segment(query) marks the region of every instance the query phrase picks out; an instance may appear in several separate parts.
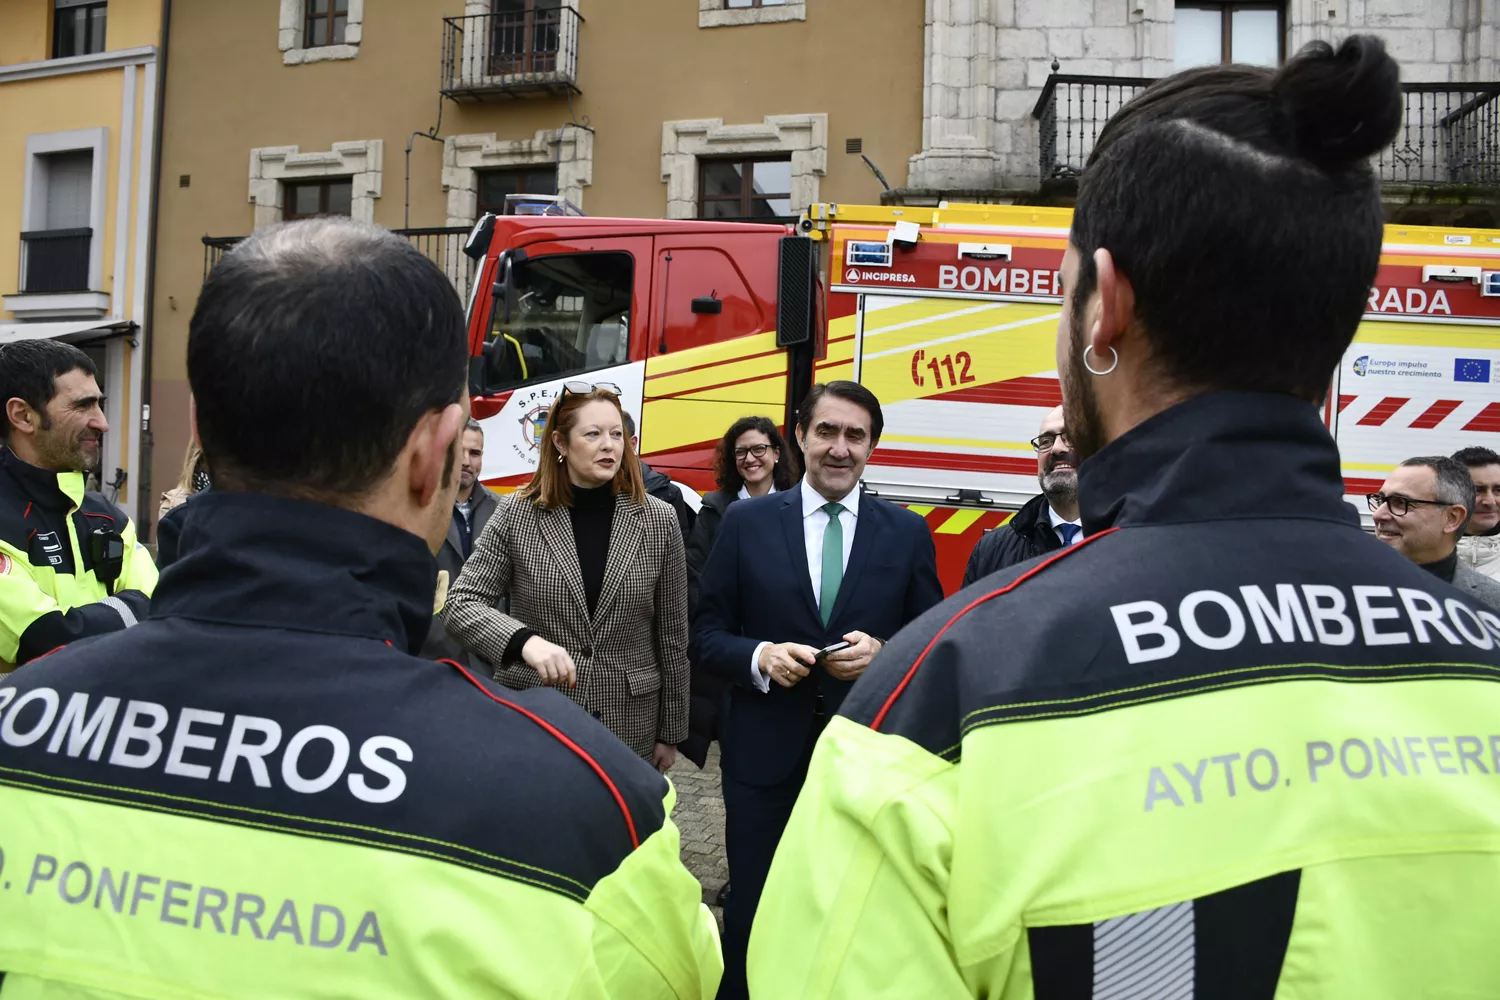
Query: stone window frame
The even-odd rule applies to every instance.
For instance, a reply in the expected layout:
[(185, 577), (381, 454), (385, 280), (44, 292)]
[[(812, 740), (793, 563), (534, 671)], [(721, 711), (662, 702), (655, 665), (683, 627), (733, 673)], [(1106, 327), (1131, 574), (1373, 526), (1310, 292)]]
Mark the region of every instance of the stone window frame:
[(506, 140), (498, 138), (495, 132), (456, 135), (444, 138), (442, 185), (447, 197), (447, 226), (470, 226), (477, 220), (477, 173), (488, 168), (555, 165), (557, 169), (557, 190), (559, 195), (581, 210), (584, 188), (593, 184), (593, 132), (577, 126), (565, 126), (561, 129), (539, 129), (531, 139)]
[(786, 4), (768, 7), (728, 8), (726, 0), (699, 0), (699, 28), (725, 27), (806, 20), (806, 0), (786, 0)]
[(725, 157), (790, 155), (792, 167), (791, 196), (793, 215), (819, 200), (820, 179), (826, 175), (828, 148), (828, 114), (766, 115), (762, 123), (725, 125), (722, 119), (695, 119), (663, 122), (661, 178), (668, 186), (667, 219), (697, 219), (699, 160)]
[(254, 148), (250, 151), (249, 200), (255, 207), (254, 229), (258, 230), (282, 221), (283, 215), (284, 182), (350, 176), (353, 186), (350, 217), (366, 222), (374, 223), (374, 201), (382, 196), (383, 139), (336, 142), (329, 151), (302, 152), (297, 145)]
[(349, 0), (344, 44), (309, 47), (303, 47), (303, 36), (306, 20), (305, 15), (307, 0), (280, 0), (278, 43), (285, 65), (352, 59), (357, 56), (362, 38), (362, 29), (365, 0)]

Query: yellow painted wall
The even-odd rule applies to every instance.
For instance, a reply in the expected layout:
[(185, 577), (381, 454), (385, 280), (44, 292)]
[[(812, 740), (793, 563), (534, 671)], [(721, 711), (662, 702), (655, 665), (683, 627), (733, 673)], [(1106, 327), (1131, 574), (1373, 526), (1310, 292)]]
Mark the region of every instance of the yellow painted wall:
[(47, 57), (50, 37), (52, 4), (44, 0), (0, 0), (0, 65), (6, 65), (36, 61)]
[(160, 45), (162, 0), (109, 0), (108, 9), (105, 46), (107, 51)]

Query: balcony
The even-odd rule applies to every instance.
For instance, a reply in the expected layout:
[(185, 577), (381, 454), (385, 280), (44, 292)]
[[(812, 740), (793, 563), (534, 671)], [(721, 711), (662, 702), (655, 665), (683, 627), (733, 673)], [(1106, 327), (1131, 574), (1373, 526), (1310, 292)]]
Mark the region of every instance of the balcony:
[[(434, 227), (392, 230), (396, 235), (404, 237), (441, 269), (453, 283), (466, 306), (479, 263), (462, 252), (472, 227)], [(202, 241), (204, 249), (204, 280), (225, 253), (246, 237), (240, 236), (219, 237), (203, 236)]]
[(536, 8), (514, 13), (496, 13), (444, 18), (442, 95), (457, 101), (499, 100), (531, 97), (566, 96), (580, 92), (577, 83), (579, 29), (583, 19), (574, 8), (566, 6), (541, 7), (539, 3)]
[(21, 232), (19, 291), (0, 298), (0, 309), (11, 312), (16, 319), (23, 322), (92, 319), (104, 316), (109, 310), (110, 296), (102, 291), (90, 291), (91, 269), (94, 264), (93, 230), (88, 227)]
[(50, 294), (87, 291), (89, 282), (90, 254), (93, 231), (90, 227), (22, 232), (22, 266), (20, 288), (22, 294)]
[[(1500, 82), (1461, 84), (1405, 84), (1405, 113), (1402, 127), (1393, 143), (1374, 158), (1371, 164), (1383, 185), (1433, 189), (1500, 188)], [(1155, 81), (1149, 79), (1052, 74), (1031, 114), (1039, 126), (1039, 167), (1042, 184), (1078, 178), (1106, 121), (1137, 93)]]

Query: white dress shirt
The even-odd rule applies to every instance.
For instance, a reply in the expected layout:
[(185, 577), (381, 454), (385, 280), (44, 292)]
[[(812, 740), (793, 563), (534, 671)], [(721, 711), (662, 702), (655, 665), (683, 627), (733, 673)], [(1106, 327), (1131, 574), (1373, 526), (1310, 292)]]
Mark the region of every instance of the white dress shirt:
[[(1077, 544), (1084, 540), (1080, 520), (1069, 521), (1061, 517), (1049, 504), (1048, 509), (1049, 515), (1053, 529), (1059, 540), (1065, 544)], [(1064, 524), (1071, 524), (1078, 528), (1071, 543), (1067, 543), (1058, 527)]]
[[(750, 499), (752, 498), (747, 485), (742, 484), (737, 494), (737, 499), (741, 500)], [(777, 492), (776, 488), (772, 485), (768, 493), (773, 493)]]
[[(822, 556), (825, 533), (831, 518), (822, 508), (829, 502), (808, 484), (804, 477), (799, 487), (802, 504), (802, 520), (804, 540), (810, 579), (815, 600), (821, 598)], [(839, 516), (843, 531), (842, 566), (847, 569), (857, 525), (860, 489), (856, 488), (838, 501), (844, 508)], [(770, 678), (758, 668), (760, 654), (772, 642), (761, 642), (752, 655), (751, 667), (753, 683), (763, 693), (769, 692)]]

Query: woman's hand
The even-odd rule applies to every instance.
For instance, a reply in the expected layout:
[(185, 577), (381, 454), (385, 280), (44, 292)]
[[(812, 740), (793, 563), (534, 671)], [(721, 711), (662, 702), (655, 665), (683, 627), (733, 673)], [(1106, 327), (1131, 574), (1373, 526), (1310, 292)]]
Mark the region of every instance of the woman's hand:
[(652, 764), (661, 772), (665, 773), (674, 763), (678, 752), (675, 747), (666, 744), (656, 743), (652, 755)]
[(576, 667), (569, 653), (562, 647), (548, 641), (539, 636), (533, 636), (523, 645), (521, 653), (523, 661), (535, 671), (546, 685), (566, 684), (571, 687), (576, 685)]

